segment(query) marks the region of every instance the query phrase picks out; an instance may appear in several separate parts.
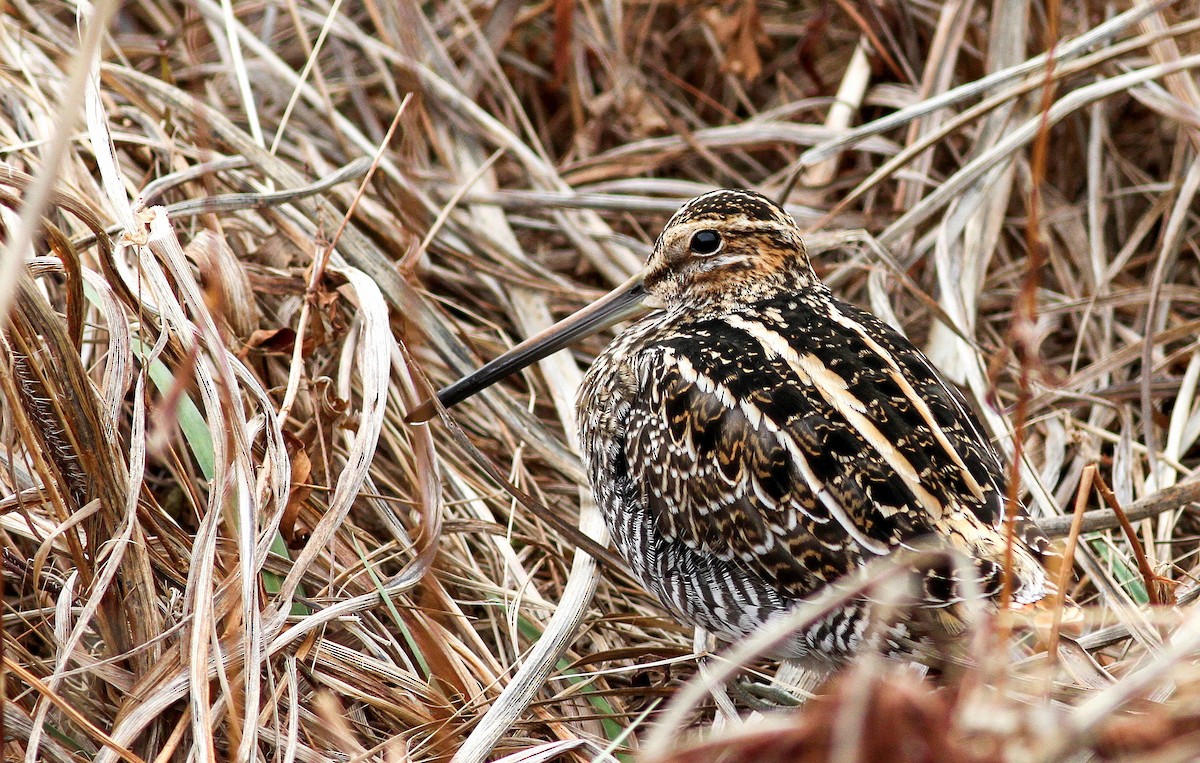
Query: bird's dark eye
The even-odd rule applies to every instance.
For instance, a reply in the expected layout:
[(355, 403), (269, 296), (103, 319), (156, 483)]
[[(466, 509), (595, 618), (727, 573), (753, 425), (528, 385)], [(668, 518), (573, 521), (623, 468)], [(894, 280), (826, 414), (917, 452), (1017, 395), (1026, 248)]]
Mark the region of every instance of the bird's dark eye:
[(720, 248), (722, 244), (722, 240), (720, 235), (717, 231), (709, 229), (697, 231), (692, 237), (690, 243), (690, 250), (694, 253), (700, 255), (710, 255), (716, 253)]

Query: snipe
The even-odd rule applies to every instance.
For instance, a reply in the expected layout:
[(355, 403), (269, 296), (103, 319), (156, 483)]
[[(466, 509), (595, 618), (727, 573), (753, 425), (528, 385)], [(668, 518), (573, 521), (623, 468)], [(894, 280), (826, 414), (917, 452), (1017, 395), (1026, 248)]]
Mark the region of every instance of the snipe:
[[(963, 398), (907, 339), (877, 318), (835, 297), (815, 276), (795, 222), (780, 206), (753, 192), (721, 189), (690, 200), (672, 217), (658, 239), (643, 272), (610, 295), (438, 393), (443, 405), (451, 406), (496, 381), (643, 306), (653, 310), (620, 334), (592, 364), (578, 395), (578, 420), (585, 467), (616, 546), (640, 581), (680, 617), (733, 641), (874, 558), (923, 544), (955, 549), (973, 560), (987, 597), (999, 595), (1006, 542), (1002, 524), (1005, 471)], [(861, 600), (795, 637), (783, 655), (821, 663), (839, 663), (861, 646), (870, 605)], [(1046, 539), (1022, 515), (1011, 562), (1013, 603), (1028, 604), (1046, 595), (1046, 576), (1038, 558)], [(914, 617), (954, 630), (953, 602), (961, 595), (951, 568), (921, 570)], [(892, 640), (905, 640), (903, 622), (891, 628)]]

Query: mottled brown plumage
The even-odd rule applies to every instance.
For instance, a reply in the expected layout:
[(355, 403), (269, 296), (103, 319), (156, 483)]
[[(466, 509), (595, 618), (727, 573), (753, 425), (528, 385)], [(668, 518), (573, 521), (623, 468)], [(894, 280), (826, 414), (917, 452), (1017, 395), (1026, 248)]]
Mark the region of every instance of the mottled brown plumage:
[[(639, 298), (655, 311), (631, 325), (591, 364), (577, 402), (581, 446), (591, 485), (618, 548), (642, 583), (682, 618), (730, 640), (740, 638), (874, 558), (916, 546), (950, 547), (973, 559), (987, 596), (998, 593), (1006, 544), (1001, 522), (1005, 475), (1000, 461), (959, 393), (944, 381), (926, 357), (893, 328), (834, 296), (815, 276), (793, 219), (767, 198), (745, 191), (721, 190), (692, 199), (670, 220), (657, 241), (640, 281), (630, 282), (599, 313), (616, 313)], [(827, 663), (840, 661), (860, 648), (871, 605), (859, 600), (790, 642), (784, 655)], [(1047, 591), (1045, 573), (1037, 558), (1045, 539), (1023, 519), (1013, 553), (1014, 603), (1034, 603)], [(514, 352), (518, 357), (442, 393), (446, 404), (559, 347), (602, 321), (594, 315)], [(962, 595), (948, 569), (924, 570), (914, 618), (954, 629), (953, 602)], [(890, 630), (897, 648), (908, 636), (902, 623)]]

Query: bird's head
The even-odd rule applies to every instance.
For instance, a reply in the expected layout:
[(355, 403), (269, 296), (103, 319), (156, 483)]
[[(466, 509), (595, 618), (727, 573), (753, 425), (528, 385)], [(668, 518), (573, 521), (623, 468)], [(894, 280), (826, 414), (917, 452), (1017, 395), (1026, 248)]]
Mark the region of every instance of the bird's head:
[(795, 221), (783, 208), (760, 194), (743, 190), (724, 189), (707, 193), (689, 201), (669, 220), (656, 242), (640, 280), (649, 304), (654, 307), (695, 306), (726, 302), (749, 302), (782, 291), (793, 291), (817, 283)]

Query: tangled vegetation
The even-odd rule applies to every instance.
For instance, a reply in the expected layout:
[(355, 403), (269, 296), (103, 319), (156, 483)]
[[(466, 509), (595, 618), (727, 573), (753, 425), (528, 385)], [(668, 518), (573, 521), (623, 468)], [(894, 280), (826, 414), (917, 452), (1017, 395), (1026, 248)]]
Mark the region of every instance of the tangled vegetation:
[[(653, 760), (1191, 760), (1200, 741), (1200, 617), (1194, 605), (1200, 465), (1200, 160), (1200, 26), (1193, 3), (887, 2), (484, 0), (433, 2), (12, 0), (0, 8), (0, 312), (5, 317), (0, 368), (0, 545), (3, 551), (3, 716), (5, 760), (83, 761), (590, 760), (639, 755)], [(663, 222), (685, 198), (719, 186), (749, 187), (782, 199), (806, 231), (816, 270), (839, 293), (902, 328), (963, 390), (1022, 477), (1021, 499), (1060, 537), (1064, 601), (970, 631), (972, 661), (937, 684), (872, 654), (818, 688), (742, 643), (700, 662), (692, 637), (611, 558), (579, 550), (604, 533), (573, 449), (573, 398), (582, 368), (612, 335), (597, 336), (421, 427), (404, 415), (436, 389), (636, 272)], [(1102, 509), (1101, 483), (1131, 520), (1126, 528), (1070, 530), (1075, 511)], [(817, 688), (802, 708), (739, 723), (737, 717)]]

